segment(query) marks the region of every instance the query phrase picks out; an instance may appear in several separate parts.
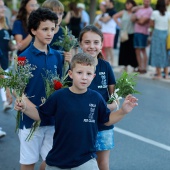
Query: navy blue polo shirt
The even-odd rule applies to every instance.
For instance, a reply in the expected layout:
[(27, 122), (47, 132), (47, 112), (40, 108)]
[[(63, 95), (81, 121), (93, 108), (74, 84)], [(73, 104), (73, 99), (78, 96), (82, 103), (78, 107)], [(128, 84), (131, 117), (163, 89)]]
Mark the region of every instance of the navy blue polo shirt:
[[(30, 79), (25, 90), (25, 93), (33, 103), (37, 106), (38, 106), (43, 103), (42, 102), (41, 99), (46, 97), (45, 91), (45, 87), (42, 75), (43, 75), (45, 78), (46, 74), (44, 70), (51, 70), (51, 72), (55, 73), (57, 70), (58, 75), (62, 75), (63, 58), (60, 54), (60, 53), (55, 50), (51, 49), (48, 45), (48, 54), (45, 54), (45, 52), (42, 52), (35, 48), (33, 44), (31, 44), (24, 52), (19, 55), (21, 56), (25, 56), (29, 62), (31, 64), (36, 66), (37, 67), (36, 69), (32, 71), (33, 77), (31, 78)], [(34, 121), (24, 114), (23, 113), (23, 117), (20, 122), (20, 128), (23, 128), (24, 125), (26, 128), (30, 128), (32, 124)], [(52, 119), (47, 119), (44, 121), (42, 121), (40, 126), (54, 125), (54, 119), (50, 118)]]
[(84, 163), (91, 159), (96, 157), (95, 143), (98, 130), (97, 126), (98, 122), (105, 123), (109, 121), (110, 111), (107, 107), (106, 103), (100, 94), (94, 90), (88, 89), (85, 93), (81, 94), (76, 94), (70, 91), (69, 88), (62, 88), (62, 89), (55, 91), (48, 99), (45, 104), (37, 108), (39, 113), (39, 115), (42, 121), (48, 119), (49, 115), (50, 116), (54, 117), (55, 121), (55, 131), (53, 139), (53, 146), (46, 157), (46, 161), (47, 165), (54, 166), (65, 169), (79, 166)]
[[(99, 58), (98, 61), (98, 63), (96, 67), (96, 71), (95, 73), (96, 75), (93, 80), (89, 87), (90, 88), (94, 90), (95, 90), (101, 94), (106, 102), (108, 101), (109, 97), (108, 89), (108, 85), (112, 85), (116, 84), (116, 82), (112, 67), (110, 66), (109, 62), (108, 62), (104, 60)], [(99, 131), (110, 129), (114, 128), (113, 127), (113, 125), (111, 126), (106, 126), (102, 124), (99, 124), (98, 127)]]

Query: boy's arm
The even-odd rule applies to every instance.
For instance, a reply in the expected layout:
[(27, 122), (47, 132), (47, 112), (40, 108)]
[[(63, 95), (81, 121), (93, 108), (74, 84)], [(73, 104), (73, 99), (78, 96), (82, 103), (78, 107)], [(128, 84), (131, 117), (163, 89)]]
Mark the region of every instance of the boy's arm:
[(123, 103), (121, 108), (115, 112), (111, 112), (109, 119), (110, 120), (106, 123), (104, 124), (107, 126), (109, 126), (116, 123), (122, 119), (126, 114), (132, 111), (134, 107), (138, 105), (137, 101), (138, 99), (130, 95), (128, 95), (125, 99), (125, 101)]
[(40, 120), (39, 114), (37, 108), (36, 110), (36, 105), (35, 105), (26, 97), (22, 98), (24, 99), (17, 99), (15, 102), (14, 110), (15, 108), (15, 110), (23, 112), (23, 113), (32, 119), (37, 121)]

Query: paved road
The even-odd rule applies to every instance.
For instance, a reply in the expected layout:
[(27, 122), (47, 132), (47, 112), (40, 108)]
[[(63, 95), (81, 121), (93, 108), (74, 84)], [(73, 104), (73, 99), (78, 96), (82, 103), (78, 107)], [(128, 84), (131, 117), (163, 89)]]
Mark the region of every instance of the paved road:
[[(133, 112), (128, 115), (120, 122), (115, 125), (115, 149), (111, 150), (110, 166), (111, 164), (110, 170), (170, 170), (170, 127), (169, 129), (170, 121), (170, 107), (169, 103), (170, 99), (170, 90), (169, 83), (158, 81), (154, 81), (149, 79), (143, 78), (139, 78), (137, 89), (142, 92), (142, 95), (136, 95), (139, 99), (139, 105)], [(7, 137), (0, 139), (0, 170), (19, 170), (19, 143), (17, 135), (14, 131), (15, 125), (15, 111), (11, 111), (4, 114), (1, 108), (0, 111), (0, 124), (7, 133)], [(35, 168), (38, 170), (38, 164)], [(3, 106), (0, 103), (0, 108)]]

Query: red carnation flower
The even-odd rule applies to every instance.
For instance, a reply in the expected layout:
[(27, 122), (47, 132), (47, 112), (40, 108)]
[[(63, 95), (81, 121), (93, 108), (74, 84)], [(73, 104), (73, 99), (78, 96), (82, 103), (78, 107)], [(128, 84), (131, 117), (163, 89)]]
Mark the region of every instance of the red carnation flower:
[(57, 80), (53, 80), (54, 85), (54, 89), (57, 90), (61, 88), (63, 87), (61, 86), (63, 86), (61, 82)]
[(18, 65), (20, 66), (24, 66), (26, 62), (26, 57), (18, 57)]

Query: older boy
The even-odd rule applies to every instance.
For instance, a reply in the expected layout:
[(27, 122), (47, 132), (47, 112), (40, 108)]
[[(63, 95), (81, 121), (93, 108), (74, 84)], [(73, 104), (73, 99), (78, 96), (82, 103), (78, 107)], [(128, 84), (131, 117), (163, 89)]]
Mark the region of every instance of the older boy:
[[(30, 64), (37, 66), (36, 70), (32, 72), (33, 76), (30, 80), (26, 88), (24, 93), (29, 97), (31, 102), (38, 106), (42, 104), (41, 99), (46, 97), (45, 91), (45, 87), (42, 75), (45, 77), (46, 75), (45, 70), (49, 70), (53, 73), (57, 72), (60, 76), (63, 73), (61, 73), (63, 62), (63, 57), (61, 57), (60, 53), (50, 48), (49, 45), (54, 36), (54, 32), (57, 22), (57, 15), (48, 9), (40, 8), (31, 13), (29, 17), (28, 24), (28, 30), (30, 34), (34, 37), (34, 43), (29, 46), (24, 52), (19, 55), (21, 56), (25, 56)], [(20, 122), (19, 132), (20, 146), (20, 158), (21, 170), (33, 170), (35, 164), (39, 159), (39, 155), (41, 155), (42, 159), (45, 160), (47, 154), (51, 148), (53, 139), (54, 129), (54, 119), (52, 118), (47, 119), (41, 122), (40, 126), (35, 132), (32, 137), (30, 141), (25, 141), (27, 137), (34, 122), (35, 121), (24, 114)]]
[(47, 119), (51, 116), (55, 118), (55, 132), (53, 140), (53, 146), (46, 159), (46, 163), (47, 165), (46, 170), (61, 170), (63, 169), (70, 170), (73, 168), (75, 170), (98, 170), (96, 159), (95, 148), (95, 144), (97, 132), (97, 123), (103, 123), (106, 125), (110, 125), (115, 123), (120, 120), (137, 105), (137, 99), (131, 95), (127, 96), (123, 104), (121, 109), (115, 112), (111, 113), (101, 95), (97, 92), (87, 88), (89, 86), (95, 75), (95, 63), (94, 58), (87, 54), (83, 53), (79, 53), (72, 58), (71, 65), (71, 70), (69, 70), (69, 76), (73, 81), (72, 86), (68, 88), (64, 88), (56, 91), (52, 94), (44, 105), (37, 107), (26, 98), (25, 102), (21, 102), (16, 101), (15, 108), (16, 110), (20, 110), (33, 119), (42, 121)]

